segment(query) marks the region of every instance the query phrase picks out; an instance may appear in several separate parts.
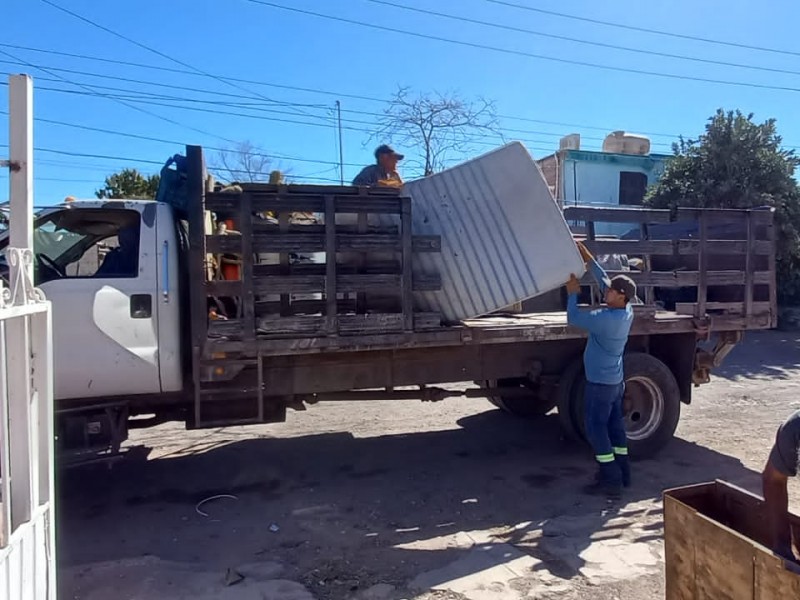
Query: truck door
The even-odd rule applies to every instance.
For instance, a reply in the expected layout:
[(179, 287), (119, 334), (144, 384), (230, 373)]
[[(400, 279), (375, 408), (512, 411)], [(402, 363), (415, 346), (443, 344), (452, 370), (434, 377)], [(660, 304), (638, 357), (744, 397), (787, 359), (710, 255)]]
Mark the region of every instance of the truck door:
[(155, 204), (118, 202), (101, 205), (96, 208), (70, 208), (50, 214), (39, 221), (34, 233), (35, 279), (53, 306), (54, 378), (56, 399), (102, 397), (160, 392), (157, 309), (157, 256), (155, 236)]

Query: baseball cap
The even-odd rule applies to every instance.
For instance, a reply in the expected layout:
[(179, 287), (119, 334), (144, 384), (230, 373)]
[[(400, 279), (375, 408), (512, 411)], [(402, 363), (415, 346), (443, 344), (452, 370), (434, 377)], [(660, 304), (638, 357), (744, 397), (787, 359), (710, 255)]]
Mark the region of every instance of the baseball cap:
[(377, 147), (374, 154), (376, 159), (380, 156), (386, 154), (393, 154), (399, 160), (403, 160), (405, 156), (397, 152), (389, 145), (384, 144)]
[(608, 287), (624, 295), (629, 302), (636, 298), (637, 291), (637, 287), (634, 281), (630, 277), (623, 275), (618, 275), (606, 282)]

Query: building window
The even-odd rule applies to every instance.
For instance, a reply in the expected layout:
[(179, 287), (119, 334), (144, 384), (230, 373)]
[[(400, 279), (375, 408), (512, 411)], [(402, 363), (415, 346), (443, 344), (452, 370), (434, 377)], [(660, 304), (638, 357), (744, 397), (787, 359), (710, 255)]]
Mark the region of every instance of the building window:
[(619, 175), (619, 204), (624, 205), (641, 206), (644, 198), (647, 186), (647, 175), (642, 173), (622, 171)]

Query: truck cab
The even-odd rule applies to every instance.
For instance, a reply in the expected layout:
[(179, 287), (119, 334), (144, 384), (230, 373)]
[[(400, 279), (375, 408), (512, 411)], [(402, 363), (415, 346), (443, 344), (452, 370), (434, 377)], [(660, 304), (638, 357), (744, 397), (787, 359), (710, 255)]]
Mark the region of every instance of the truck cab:
[[(33, 238), (35, 283), (52, 303), (54, 341), (54, 400), (66, 406), (81, 401), (155, 394), (180, 393), (183, 387), (178, 241), (178, 231), (170, 206), (150, 201), (118, 200), (73, 201), (42, 211), (35, 220)], [(8, 244), (7, 235), (0, 239), (0, 250)]]

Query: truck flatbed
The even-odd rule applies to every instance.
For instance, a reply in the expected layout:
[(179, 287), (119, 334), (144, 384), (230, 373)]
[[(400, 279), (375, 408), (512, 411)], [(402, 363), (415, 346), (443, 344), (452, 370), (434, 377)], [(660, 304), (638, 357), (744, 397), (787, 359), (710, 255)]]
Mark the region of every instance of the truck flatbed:
[[(426, 348), (467, 344), (472, 345), (581, 339), (586, 336), (584, 331), (568, 326), (565, 311), (522, 314), (497, 314), (469, 320), (457, 325), (433, 328), (427, 330), (406, 332), (318, 337), (302, 337), (290, 336), (265, 339), (241, 340), (229, 334), (241, 329), (237, 321), (218, 321), (210, 325), (207, 353), (257, 352), (263, 357), (322, 352), (383, 350), (397, 348)], [(744, 329), (765, 329), (771, 327), (772, 318), (769, 313), (754, 315), (748, 318), (727, 314), (710, 314), (702, 318), (673, 311), (659, 310), (644, 306), (636, 308), (631, 335), (653, 335), (679, 333), (696, 333), (704, 335), (714, 332), (737, 331)]]

